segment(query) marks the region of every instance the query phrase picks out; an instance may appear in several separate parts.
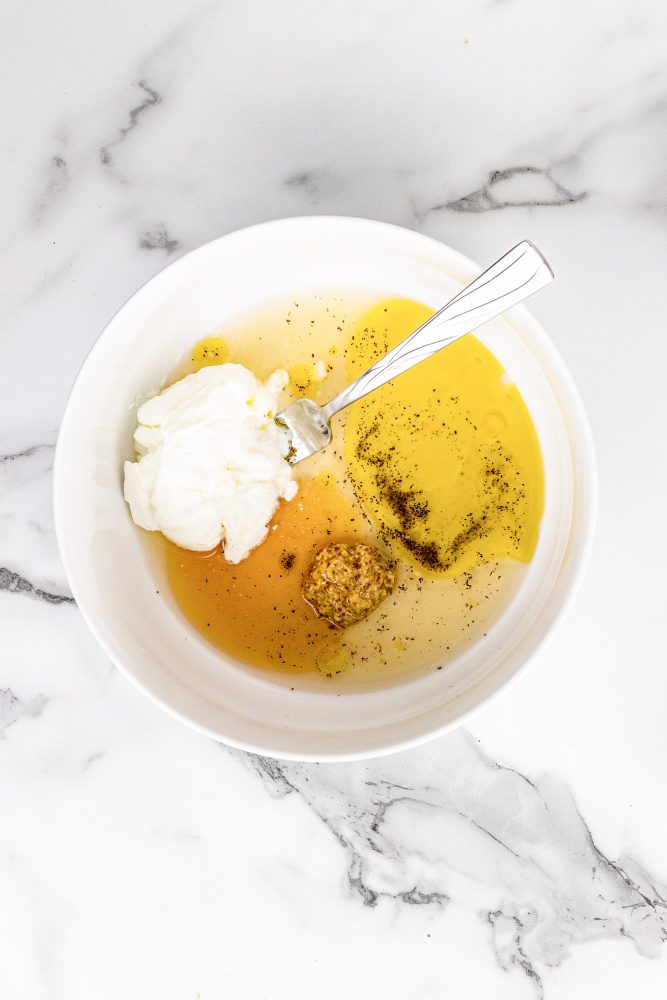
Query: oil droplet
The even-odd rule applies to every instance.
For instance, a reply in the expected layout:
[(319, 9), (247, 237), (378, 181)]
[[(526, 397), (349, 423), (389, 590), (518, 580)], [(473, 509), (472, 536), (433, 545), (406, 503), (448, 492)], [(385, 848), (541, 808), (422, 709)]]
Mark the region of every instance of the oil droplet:
[(499, 437), (502, 433), (506, 426), (506, 419), (501, 413), (495, 412), (489, 412), (484, 418), (482, 425), (482, 431), (490, 437)]
[(293, 387), (297, 394), (301, 395), (309, 393), (315, 387), (319, 384), (326, 375), (326, 369), (319, 363), (317, 364), (297, 364), (288, 368), (288, 373), (291, 386)]
[(193, 349), (192, 354), (192, 370), (196, 371), (207, 366), (224, 364), (228, 361), (230, 353), (226, 342), (222, 337), (216, 336), (209, 336), (198, 342)]

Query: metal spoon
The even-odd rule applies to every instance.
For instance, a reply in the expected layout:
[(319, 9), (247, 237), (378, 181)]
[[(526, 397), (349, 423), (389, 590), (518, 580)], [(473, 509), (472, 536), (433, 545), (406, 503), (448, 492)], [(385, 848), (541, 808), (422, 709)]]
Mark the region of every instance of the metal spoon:
[(298, 399), (275, 416), (276, 423), (288, 429), (291, 447), (288, 459), (292, 464), (302, 461), (328, 445), (332, 439), (330, 420), (338, 412), (489, 320), (530, 296), (553, 280), (554, 275), (547, 261), (531, 242), (523, 241), (503, 256), (460, 292), (433, 316), (360, 376), (323, 407), (306, 398)]

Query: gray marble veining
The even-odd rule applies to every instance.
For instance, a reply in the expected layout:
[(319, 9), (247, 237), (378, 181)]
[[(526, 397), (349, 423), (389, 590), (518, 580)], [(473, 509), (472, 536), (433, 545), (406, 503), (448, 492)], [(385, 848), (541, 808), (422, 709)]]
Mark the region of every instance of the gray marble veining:
[(401, 905), (443, 906), (454, 900), (471, 907), (494, 928), (494, 942), (513, 926), (515, 942), (512, 963), (526, 962), (525, 973), (534, 977), (534, 965), (556, 966), (569, 954), (572, 946), (603, 937), (631, 939), (640, 954), (656, 958), (667, 935), (667, 887), (658, 883), (630, 856), (611, 861), (598, 847), (568, 788), (554, 777), (544, 776), (535, 781), (490, 759), (469, 733), (462, 732), (443, 738), (432, 748), (423, 748), (366, 764), (312, 765), (251, 758), (251, 762), (274, 795), (298, 794), (312, 808), (347, 852), (349, 886), (366, 906), (374, 908), (386, 897)]
[[(667, 21), (659, 0), (587, 6), (473, 2), (313, 5), (170, 0), (157, 11), (148, 3), (49, 7), (9, 0), (2, 45), (7, 94), (0, 311), (2, 334), (0, 450), (0, 895), (3, 901), (0, 996), (22, 1000), (132, 1000), (337, 998), (344, 994), (434, 1000), (445, 997), (659, 999), (667, 993), (665, 853), (665, 544), (659, 531), (667, 498), (667, 471), (659, 455), (667, 349), (660, 323), (666, 249), (664, 159)], [(534, 307), (573, 370), (590, 411), (598, 448), (603, 499), (598, 540), (587, 581), (572, 613), (527, 677), (467, 728), (420, 749), (373, 762), (324, 766), (266, 760), (222, 749), (159, 712), (112, 668), (73, 606), (56, 548), (50, 494), (54, 444), (65, 399), (79, 366), (104, 324), (133, 291), (174, 257), (235, 228), (280, 216), (329, 213), (366, 216), (416, 228), (484, 262), (524, 237), (536, 240), (554, 263), (558, 282)]]

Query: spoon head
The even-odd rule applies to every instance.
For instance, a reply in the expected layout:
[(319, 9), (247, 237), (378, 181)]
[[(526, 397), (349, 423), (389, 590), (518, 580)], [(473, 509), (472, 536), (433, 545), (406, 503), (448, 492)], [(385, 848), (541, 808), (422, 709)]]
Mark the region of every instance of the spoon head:
[(275, 416), (276, 423), (287, 430), (290, 443), (290, 451), (287, 457), (290, 464), (295, 464), (309, 457), (328, 445), (332, 439), (331, 429), (322, 408), (310, 399), (304, 398), (295, 401)]

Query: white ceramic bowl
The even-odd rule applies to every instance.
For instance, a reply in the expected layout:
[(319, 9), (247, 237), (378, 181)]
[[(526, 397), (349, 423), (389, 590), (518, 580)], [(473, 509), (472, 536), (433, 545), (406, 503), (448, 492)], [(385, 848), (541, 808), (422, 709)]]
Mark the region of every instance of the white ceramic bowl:
[(596, 477), (590, 433), (584, 410), (567, 370), (543, 329), (523, 307), (482, 328), (477, 334), (501, 360), (524, 396), (539, 433), (545, 465), (546, 501), (537, 550), (519, 590), (487, 635), (440, 671), (382, 689), (336, 694), (321, 690), (289, 690), (292, 685), (225, 657), (200, 637), (156, 587), (142, 544), (122, 498), (122, 461), (131, 455), (136, 403), (161, 384), (170, 368), (191, 345), (235, 313), (286, 292), (360, 289), (405, 296), (439, 307), (482, 269), (452, 249), (411, 231), (366, 220), (339, 218), (296, 218), (261, 225), (215, 240), (173, 263), (137, 292), (109, 323), (87, 358), (76, 381), (63, 418), (56, 454), (54, 495), (57, 535), (68, 578), (81, 612), (106, 653), (151, 698), (199, 731), (238, 747), (288, 759), (339, 760), (372, 756), (411, 746), (454, 727), (500, 692), (527, 664), (570, 602), (590, 549), (595, 509)]

